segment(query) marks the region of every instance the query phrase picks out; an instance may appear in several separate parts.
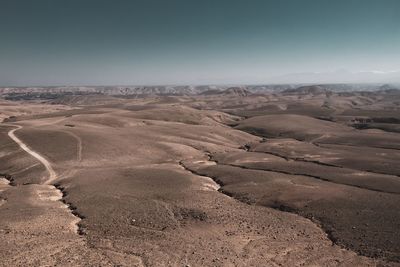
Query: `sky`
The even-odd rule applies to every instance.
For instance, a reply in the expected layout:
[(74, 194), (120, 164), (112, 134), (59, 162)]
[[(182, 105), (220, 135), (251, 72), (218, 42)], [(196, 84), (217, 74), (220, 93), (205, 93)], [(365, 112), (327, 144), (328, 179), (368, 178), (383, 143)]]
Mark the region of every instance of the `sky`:
[[(165, 0), (0, 0), (0, 86), (59, 85), (145, 85), (168, 84), (249, 84), (281, 82), (294, 82), (304, 79), (311, 80), (326, 77), (334, 82), (342, 82), (346, 79), (361, 79), (359, 73), (367, 73), (400, 81), (400, 0)], [(345, 78), (337, 73), (346, 73)]]

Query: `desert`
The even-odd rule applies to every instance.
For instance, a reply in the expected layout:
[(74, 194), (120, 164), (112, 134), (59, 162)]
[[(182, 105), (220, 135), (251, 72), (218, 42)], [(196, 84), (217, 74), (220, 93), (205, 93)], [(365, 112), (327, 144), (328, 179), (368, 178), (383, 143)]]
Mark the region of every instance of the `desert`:
[(400, 0), (394, 0), (126, 0), (0, 0), (0, 267), (320, 267), (400, 267)]
[[(331, 266), (354, 265), (373, 266), (380, 265), (397, 266), (400, 260), (399, 214), (398, 209), (400, 186), (398, 163), (400, 158), (398, 133), (374, 128), (360, 129), (353, 124), (360, 116), (396, 122), (400, 91), (393, 92), (389, 99), (385, 91), (370, 92), (367, 98), (357, 91), (347, 95), (334, 91), (304, 93), (304, 87), (297, 91), (260, 94), (245, 88), (221, 89), (211, 93), (154, 94), (138, 98), (94, 95), (62, 96), (49, 100), (2, 100), (1, 113), (4, 118), (1, 124), (1, 187), (0, 224), (2, 239), (0, 247), (2, 266), (51, 265), (74, 266), (228, 266), (327, 265)], [(382, 112), (377, 97), (392, 109)], [(373, 111), (374, 118), (365, 115)], [(328, 100), (332, 103), (328, 108), (325, 104)]]

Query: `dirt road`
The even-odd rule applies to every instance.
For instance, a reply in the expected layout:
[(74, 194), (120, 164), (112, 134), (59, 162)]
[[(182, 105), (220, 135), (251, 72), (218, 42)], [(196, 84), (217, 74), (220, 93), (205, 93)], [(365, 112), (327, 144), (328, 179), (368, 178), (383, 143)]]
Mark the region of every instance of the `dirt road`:
[(38, 160), (44, 165), (49, 174), (49, 175), (48, 179), (44, 181), (44, 184), (50, 184), (56, 180), (57, 179), (57, 175), (53, 168), (48, 160), (38, 153), (30, 149), (22, 140), (18, 138), (15, 134), (16, 131), (22, 129), (23, 127), (19, 125), (13, 125), (11, 126), (18, 127), (13, 129), (8, 132), (8, 136), (15, 142), (25, 151)]

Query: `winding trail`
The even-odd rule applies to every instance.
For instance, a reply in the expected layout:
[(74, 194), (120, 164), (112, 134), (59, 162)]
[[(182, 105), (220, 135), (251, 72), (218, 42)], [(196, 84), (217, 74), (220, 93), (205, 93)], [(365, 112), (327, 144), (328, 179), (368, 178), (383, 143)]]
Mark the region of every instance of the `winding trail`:
[(18, 138), (15, 134), (16, 131), (22, 129), (23, 127), (19, 125), (11, 125), (14, 127), (18, 127), (13, 129), (8, 132), (8, 136), (15, 142), (25, 151), (38, 160), (44, 165), (49, 174), (48, 180), (44, 181), (44, 184), (50, 184), (56, 180), (57, 179), (57, 175), (53, 168), (48, 160), (38, 153), (30, 149), (22, 140)]
[(83, 161), (82, 160), (82, 141), (81, 137), (80, 137), (76, 134), (72, 132), (68, 131), (61, 131), (64, 133), (68, 134), (74, 138), (77, 142), (77, 156), (76, 160), (79, 162)]
[[(24, 127), (20, 125), (10, 124), (2, 124), (11, 127), (16, 127), (8, 132), (8, 136), (16, 143), (25, 151), (32, 156), (38, 160), (46, 169), (50, 176), (39, 186), (49, 186), (50, 190), (55, 190), (54, 197), (43, 197), (46, 199), (61, 201), (70, 212), (75, 218), (70, 222), (70, 227), (76, 234), (82, 235), (83, 233), (82, 229), (80, 228), (79, 223), (82, 219), (80, 215), (74, 210), (77, 208), (71, 207), (70, 203), (66, 202), (64, 198), (65, 194), (62, 187), (53, 184), (55, 180), (59, 178), (57, 174), (53, 168), (48, 160), (37, 152), (33, 150), (19, 138), (14, 133)], [(79, 161), (81, 158), (81, 142), (78, 136), (74, 136), (78, 139), (78, 150), (77, 155)], [(39, 198), (43, 200), (42, 193), (40, 190), (39, 194)], [(48, 188), (43, 190), (43, 192), (47, 192)]]

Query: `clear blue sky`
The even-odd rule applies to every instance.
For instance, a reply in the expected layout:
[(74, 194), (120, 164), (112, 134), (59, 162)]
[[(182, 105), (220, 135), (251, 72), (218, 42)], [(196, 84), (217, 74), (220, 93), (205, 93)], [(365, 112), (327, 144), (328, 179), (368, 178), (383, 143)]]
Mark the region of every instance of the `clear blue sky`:
[(271, 77), (289, 73), (306, 72), (324, 72), (344, 69), (355, 72), (372, 70), (387, 71), (400, 70), (400, 0), (150, 0), (0, 0), (0, 85), (44, 85), (101, 84), (195, 84), (218, 83), (253, 83), (268, 82)]

